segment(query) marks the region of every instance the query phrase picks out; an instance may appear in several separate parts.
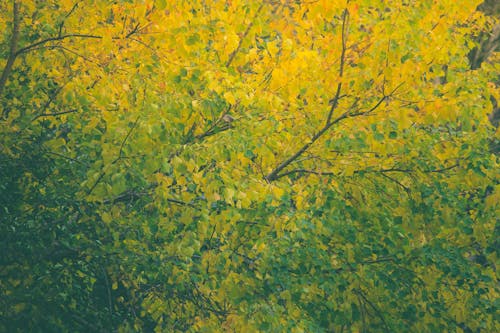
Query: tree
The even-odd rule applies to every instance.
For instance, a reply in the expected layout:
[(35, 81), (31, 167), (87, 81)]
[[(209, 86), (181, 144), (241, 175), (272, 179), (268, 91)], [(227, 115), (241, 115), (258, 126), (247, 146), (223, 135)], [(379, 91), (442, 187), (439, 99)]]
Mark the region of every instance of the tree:
[(6, 331), (270, 331), (422, 331), (497, 331), (498, 283), (496, 269), (500, 189), (497, 157), (487, 148), (495, 132), (487, 118), (492, 109), (490, 97), (499, 93), (493, 82), (499, 66), (491, 62), (471, 71), (467, 55), (474, 46), (473, 37), (494, 20), (475, 10), (479, 2), (383, 1), (144, 1), (35, 1), (26, 3), (14, 0), (1, 5), (2, 39), (0, 97), (3, 118), (0, 135), (2, 238), (0, 328)]

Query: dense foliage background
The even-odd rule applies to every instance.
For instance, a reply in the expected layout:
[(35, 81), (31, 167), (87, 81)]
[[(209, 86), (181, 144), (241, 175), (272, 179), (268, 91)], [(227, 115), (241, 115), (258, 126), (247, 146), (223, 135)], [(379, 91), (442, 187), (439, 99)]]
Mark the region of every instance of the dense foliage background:
[(12, 0), (0, 2), (0, 332), (151, 332), (195, 331), (278, 332), (498, 332), (498, 272), (500, 179), (499, 166), (499, 39), (498, 8), (494, 2), (466, 1), (326, 1), (276, 0), (254, 1), (141, 1)]

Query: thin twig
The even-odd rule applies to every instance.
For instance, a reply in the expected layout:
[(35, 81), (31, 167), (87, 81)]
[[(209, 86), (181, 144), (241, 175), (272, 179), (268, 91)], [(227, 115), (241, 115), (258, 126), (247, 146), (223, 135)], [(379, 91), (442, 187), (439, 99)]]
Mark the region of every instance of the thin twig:
[(198, 140), (202, 140), (206, 137), (211, 136), (217, 133), (216, 131), (217, 127), (219, 127), (221, 131), (226, 130), (230, 128), (229, 124), (224, 124), (227, 126), (219, 126), (222, 121), (224, 121), (225, 116), (228, 115), (233, 105), (229, 105), (227, 110), (222, 113), (204, 133), (195, 136), (194, 138)]
[(113, 311), (112, 306), (113, 308), (111, 290), (109, 284), (107, 273), (105, 269), (101, 265), (101, 269), (103, 274), (106, 287), (107, 291), (108, 301), (109, 312), (110, 318), (110, 326), (112, 326), (113, 320)]
[(72, 109), (70, 110), (63, 111), (52, 113), (43, 113), (38, 115), (33, 118), (33, 120), (35, 120), (41, 117), (50, 117), (62, 115), (71, 113), (75, 113), (78, 112), (78, 109)]
[(398, 185), (402, 188), (404, 189), (407, 194), (410, 194), (410, 189), (406, 186), (396, 179), (384, 173), (381, 173), (382, 176), (392, 181)]
[(388, 326), (382, 313), (378, 307), (368, 299), (362, 291), (362, 290), (358, 289), (360, 290), (355, 290), (354, 292), (362, 297), (365, 302), (372, 308), (377, 316), (378, 317), (379, 317), (385, 327), (386, 331), (388, 332), (390, 331)]
[[(345, 112), (334, 120), (331, 119), (334, 111), (336, 108), (341, 95), (341, 81), (337, 87), (337, 90), (332, 102), (332, 106), (327, 116), (326, 123), (311, 139), (311, 140), (304, 145), (294, 154), (280, 164), (265, 177), (266, 181), (271, 182), (281, 177), (280, 172), (304, 153), (326, 132), (334, 125), (344, 119), (349, 117), (350, 108)], [(342, 43), (343, 47), (341, 55), (339, 71), (339, 75), (342, 76), (343, 74), (345, 58), (348, 17), (348, 11), (344, 10), (343, 14), (342, 33)], [(353, 106), (358, 101), (356, 100)]]
[(249, 33), (249, 32), (262, 9), (264, 5), (263, 1), (258, 8), (254, 16), (240, 39), (238, 45), (234, 51), (230, 54), (225, 66), (228, 67), (230, 66), (236, 55), (239, 51), (240, 50), (243, 43)]
[(120, 147), (119, 154), (118, 158), (122, 158), (123, 150), (125, 144), (130, 136), (132, 132), (136, 127), (140, 118), (140, 116), (138, 116), (130, 128), (126, 136), (122, 142)]
[[(72, 77), (70, 77), (65, 83), (56, 89), (54, 93), (50, 94), (46, 93), (47, 94), (49, 98), (39, 110), (43, 115), (45, 112), (45, 111), (59, 94), (62, 90), (67, 84), (67, 83), (71, 81)], [(33, 121), (37, 119), (38, 117), (39, 116), (35, 116), (32, 120)]]
[[(79, 38), (98, 39), (102, 39), (105, 37), (98, 35), (74, 33), (73, 34), (59, 35), (55, 37), (49, 37), (19, 49), (15, 53), (16, 57), (21, 54), (29, 51), (41, 45), (51, 42), (60, 41), (71, 38)], [(126, 36), (120, 37), (115, 36), (111, 38), (113, 40), (128, 39), (135, 34), (140, 30), (138, 26), (134, 26), (134, 27)]]
[(65, 16), (61, 23), (60, 22), (58, 36), (62, 36), (62, 31), (67, 18), (75, 11), (78, 6), (80, 2), (76, 2), (70, 10)]
[(188, 206), (194, 208), (198, 208), (195, 205), (189, 202), (185, 202), (180, 200), (171, 198), (167, 198), (167, 200), (168, 202), (183, 206)]
[(294, 169), (277, 175), (275, 179), (277, 179), (297, 173), (310, 174), (312, 174), (322, 176), (327, 175), (331, 176), (332, 175), (336, 175), (336, 173), (332, 172), (325, 172), (312, 170), (304, 169)]
[(330, 123), (334, 112), (338, 105), (341, 94), (342, 82), (343, 72), (344, 74), (345, 57), (347, 46), (348, 20), (349, 13), (346, 8), (343, 13), (342, 32), (342, 47), (340, 59), (339, 72), (339, 78), (340, 82), (338, 83), (336, 92), (334, 97), (331, 103), (332, 105), (327, 117), (326, 124)]
[[(119, 151), (118, 157), (110, 163), (110, 165), (114, 165), (115, 164), (123, 158), (123, 150), (124, 146), (126, 143), (132, 132), (136, 127), (140, 118), (140, 116), (137, 117), (137, 118), (127, 133), (127, 134), (124, 139), (121, 143)], [(95, 182), (87, 192), (87, 195), (90, 195), (102, 180), (106, 174), (107, 171), (105, 167), (104, 169), (99, 176)]]
[(66, 34), (68, 35), (64, 35), (55, 37), (50, 37), (39, 41), (22, 48), (21, 48), (14, 54), (17, 56), (21, 54), (29, 51), (41, 45), (54, 41), (59, 41), (70, 38), (85, 38), (96, 39), (100, 39), (104, 38), (101, 36), (86, 34)]
[(89, 165), (85, 163), (74, 158), (69, 157), (55, 152), (50, 151), (46, 151), (45, 154), (48, 154), (60, 157), (76, 163), (86, 166), (88, 166)]

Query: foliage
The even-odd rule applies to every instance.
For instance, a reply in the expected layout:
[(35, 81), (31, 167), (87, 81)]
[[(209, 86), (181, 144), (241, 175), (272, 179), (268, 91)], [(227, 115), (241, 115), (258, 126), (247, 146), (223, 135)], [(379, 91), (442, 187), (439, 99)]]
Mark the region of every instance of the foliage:
[(470, 70), (467, 55), (475, 45), (473, 37), (495, 22), (475, 10), (479, 1), (185, 1), (11, 1), (0, 4), (1, 125), (0, 130), (0, 235), (0, 331), (158, 331), (382, 332), (499, 331), (497, 258), (500, 190), (498, 157), (489, 151), (489, 141), (500, 136), (488, 122), (492, 96), (498, 99), (500, 92), (492, 82), (500, 69), (498, 63), (484, 63), (480, 69)]

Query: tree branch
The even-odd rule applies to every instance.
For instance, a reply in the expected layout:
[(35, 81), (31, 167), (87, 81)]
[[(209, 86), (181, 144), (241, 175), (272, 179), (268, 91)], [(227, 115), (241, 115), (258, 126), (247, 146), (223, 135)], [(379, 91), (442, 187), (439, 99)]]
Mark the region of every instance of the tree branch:
[(60, 22), (58, 36), (60, 36), (62, 35), (62, 31), (67, 18), (75, 11), (78, 6), (80, 2), (76, 2), (70, 10), (65, 16), (61, 23)]
[[(19, 49), (15, 53), (16, 57), (21, 54), (29, 51), (35, 48), (50, 42), (61, 41), (70, 38), (78, 38), (99, 39), (103, 39), (103, 36), (98, 35), (73, 33), (75, 34), (59, 35), (55, 37), (49, 37)], [(141, 30), (139, 26), (140, 25), (136, 25), (130, 32), (128, 32), (126, 36), (120, 37), (114, 36), (111, 40), (128, 39), (132, 36), (137, 33)]]
[(353, 290), (357, 295), (361, 296), (362, 299), (372, 308), (376, 315), (381, 321), (383, 325), (384, 325), (387, 332), (390, 331), (386, 321), (383, 314), (377, 306), (368, 299), (361, 289), (357, 290)]
[[(218, 133), (217, 129), (221, 130), (222, 131), (226, 130), (230, 128), (230, 124), (226, 122), (225, 121), (226, 117), (229, 113), (233, 105), (229, 105), (227, 110), (222, 113), (204, 133), (194, 136), (194, 139), (200, 140), (200, 141), (207, 137), (211, 136)], [(223, 122), (225, 122), (226, 123), (222, 124), (221, 123)]]
[(101, 269), (104, 277), (105, 285), (107, 291), (108, 303), (109, 310), (110, 322), (109, 324), (112, 325), (113, 319), (113, 307), (111, 291), (109, 284), (107, 272), (103, 266), (101, 266)]
[(71, 113), (75, 113), (78, 112), (78, 109), (73, 109), (69, 110), (63, 111), (51, 113), (43, 113), (38, 115), (33, 118), (33, 120), (35, 120), (41, 117), (50, 117), (62, 115)]
[(13, 0), (13, 23), (12, 34), (11, 38), (10, 45), (9, 55), (1, 76), (0, 79), (0, 95), (1, 95), (6, 84), (9, 75), (11, 71), (17, 56), (17, 47), (19, 39), (20, 27), (20, 16), (19, 9), (20, 5), (18, 1)]
[(55, 37), (50, 37), (39, 41), (19, 49), (15, 54), (17, 56), (23, 53), (25, 53), (41, 45), (54, 41), (59, 41), (70, 38), (84, 38), (97, 39), (101, 39), (104, 37), (100, 36), (87, 34), (66, 34), (68, 35), (64, 35)]
[(311, 139), (311, 140), (304, 145), (294, 154), (280, 164), (264, 178), (269, 182), (270, 182), (282, 177), (278, 174), (285, 168), (299, 157), (311, 147), (319, 138), (323, 136), (323, 134), (329, 130), (332, 126), (349, 117), (349, 111), (352, 109), (350, 108), (337, 118), (335, 120), (331, 121), (323, 126)]
[(225, 66), (228, 67), (230, 66), (236, 55), (239, 51), (240, 50), (243, 43), (254, 23), (254, 22), (259, 14), (263, 8), (264, 4), (264, 2), (262, 2), (258, 8), (254, 16), (251, 21), (248, 25), (245, 31), (239, 41), (238, 45), (234, 51), (230, 54)]
[[(411, 190), (397, 180), (387, 175), (387, 173), (404, 173), (411, 174), (417, 171), (414, 169), (408, 169), (393, 167), (394, 168), (382, 169), (367, 169), (357, 170), (353, 171), (353, 174), (372, 173), (378, 173), (396, 183), (404, 189), (408, 194)], [(298, 168), (285, 172), (276, 174), (272, 180), (276, 180), (280, 178), (294, 174), (300, 173), (305, 174), (311, 174), (319, 176), (335, 176), (340, 174), (332, 171), (325, 171), (306, 169), (302, 168)], [(439, 173), (444, 172), (450, 170), (459, 166), (459, 164), (455, 164), (447, 167), (436, 169), (421, 170), (425, 173)]]
[(306, 169), (294, 169), (277, 175), (276, 176), (275, 180), (283, 177), (288, 176), (292, 174), (299, 173), (308, 174), (312, 174), (322, 176), (326, 175), (330, 176), (333, 175), (337, 175), (333, 172), (325, 172), (312, 170)]
[(383, 101), (387, 100), (391, 96), (404, 84), (404, 82), (395, 87), (387, 96), (384, 92), (383, 95), (376, 103), (376, 104), (369, 109), (365, 111), (360, 111), (352, 113), (351, 114), (351, 110), (356, 107), (357, 104), (360, 99), (358, 96), (351, 105), (346, 111), (334, 120), (328, 120), (322, 128), (312, 137), (310, 141), (300, 148), (297, 152), (280, 164), (264, 178), (269, 182), (270, 182), (282, 177), (279, 173), (285, 168), (299, 157), (308, 150), (311, 145), (316, 141), (327, 131), (334, 125), (345, 119), (359, 116), (368, 115), (374, 111), (379, 108)]
[(330, 123), (334, 112), (338, 105), (339, 100), (341, 95), (342, 82), (342, 78), (344, 70), (346, 48), (347, 41), (348, 23), (348, 19), (349, 13), (347, 9), (344, 9), (343, 15), (342, 32), (342, 47), (340, 60), (339, 71), (339, 76), (340, 82), (338, 83), (336, 92), (334, 97), (331, 103), (332, 105), (327, 117), (326, 124)]
[(74, 158), (66, 156), (65, 155), (50, 151), (44, 151), (45, 154), (57, 156), (70, 161), (86, 166), (88, 166), (88, 164), (84, 162), (78, 160)]
[(122, 158), (123, 153), (123, 149), (125, 144), (130, 136), (132, 132), (136, 127), (140, 118), (140, 116), (138, 116), (132, 125), (123, 141), (122, 142), (120, 146), (119, 155), (117, 159)]
[(381, 173), (382, 176), (392, 181), (398, 185), (408, 194), (412, 193), (411, 192), (409, 188), (396, 179), (390, 176), (389, 176), (385, 173)]
[[(332, 106), (327, 116), (325, 125), (313, 136), (310, 141), (303, 146), (294, 154), (280, 164), (265, 177), (266, 181), (270, 182), (282, 177), (279, 174), (282, 170), (308, 150), (311, 145), (316, 141), (335, 124), (349, 117), (350, 108), (340, 116), (333, 120), (331, 119), (336, 108), (337, 108), (341, 93), (342, 84), (339, 82), (335, 95), (332, 101)], [(339, 70), (339, 76), (342, 77), (344, 69), (347, 37), (348, 12), (346, 8), (343, 13), (342, 34), (342, 49)], [(356, 100), (353, 106), (358, 101)]]
[[(124, 139), (121, 143), (118, 156), (108, 165), (113, 165), (115, 164), (123, 158), (123, 148), (132, 132), (136, 127), (140, 118), (140, 116), (139, 115), (127, 133)], [(98, 177), (94, 184), (92, 186), (87, 192), (87, 195), (90, 195), (102, 180), (106, 174), (107, 171), (104, 167), (104, 169)]]

